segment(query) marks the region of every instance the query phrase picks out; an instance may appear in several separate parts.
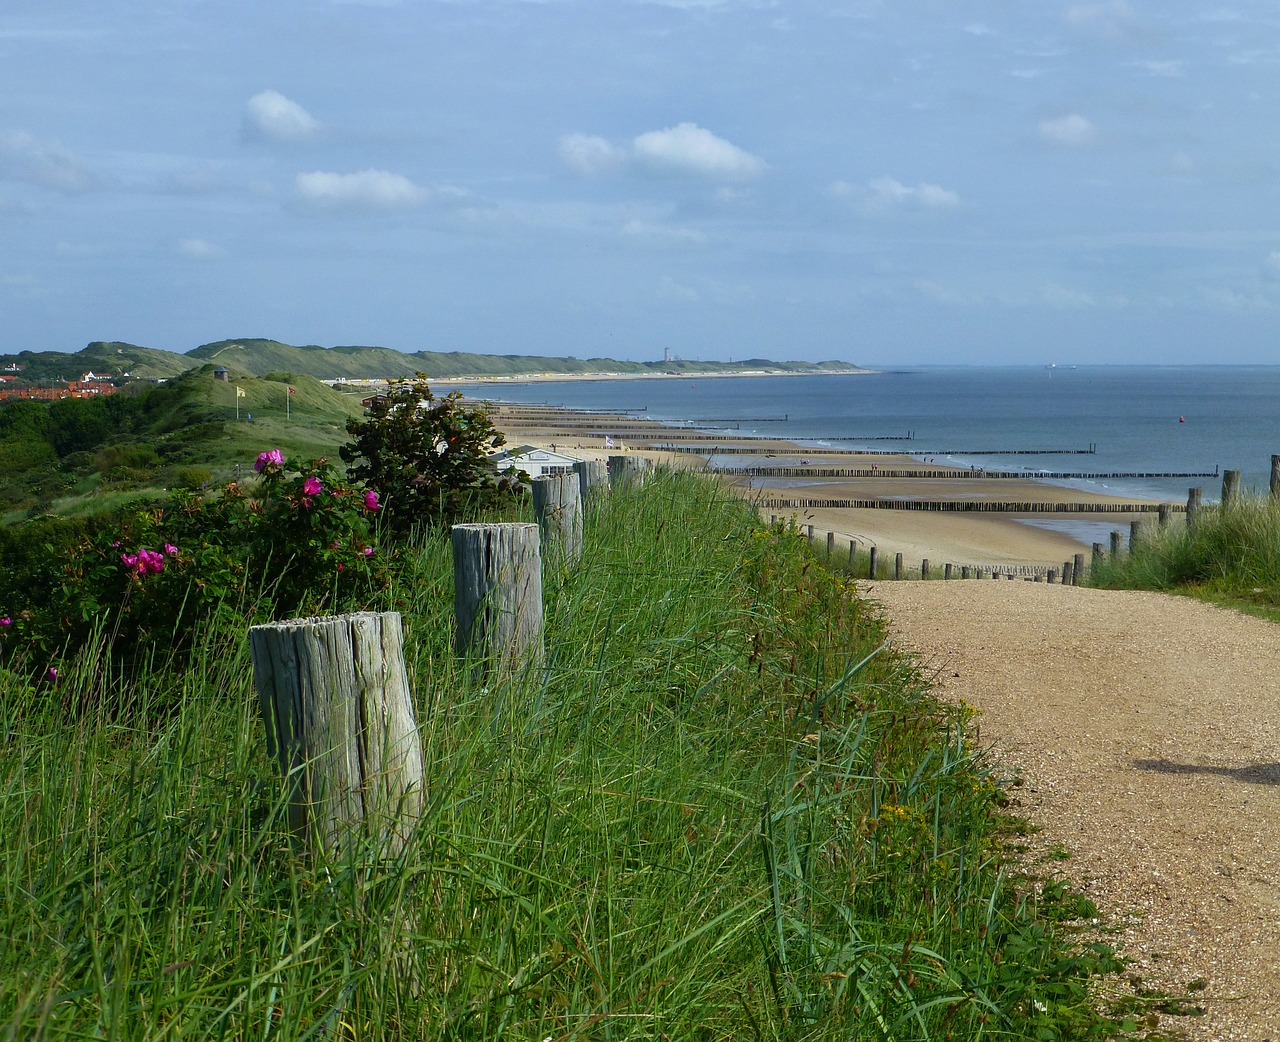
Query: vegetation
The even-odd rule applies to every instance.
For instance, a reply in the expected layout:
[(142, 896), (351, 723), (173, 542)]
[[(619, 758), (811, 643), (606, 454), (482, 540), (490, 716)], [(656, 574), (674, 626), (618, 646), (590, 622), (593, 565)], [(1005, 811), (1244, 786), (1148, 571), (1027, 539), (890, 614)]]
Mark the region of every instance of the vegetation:
[(244, 374), (261, 377), (272, 371), (285, 371), (327, 380), (404, 379), (422, 370), (437, 379), (465, 376), (503, 376), (543, 374), (622, 373), (631, 374), (736, 372), (746, 370), (786, 373), (850, 371), (854, 365), (839, 361), (811, 362), (750, 359), (728, 362), (683, 360), (636, 362), (597, 357), (587, 359), (488, 353), (420, 351), (411, 354), (384, 347), (292, 345), (265, 338), (245, 338), (207, 343), (183, 354), (118, 342), (96, 342), (75, 353), (26, 351), (0, 355), (0, 369), (11, 364), (23, 367), (18, 377), (31, 383), (76, 379), (88, 369), (118, 375), (127, 371), (133, 379), (172, 378), (201, 365), (219, 365)]
[(1148, 589), (1185, 593), (1280, 619), (1280, 503), (1268, 496), (1246, 494), (1227, 508), (1209, 507), (1199, 510), (1193, 527), (1179, 522), (1162, 529), (1146, 528), (1133, 552), (1095, 562), (1091, 570), (1089, 584), (1105, 588)]
[(458, 391), (440, 398), (432, 393), (421, 373), (415, 380), (398, 382), (373, 402), (366, 419), (350, 419), (346, 427), (353, 440), (339, 450), (352, 478), (380, 494), (386, 524), (404, 533), (424, 520), (450, 525), (470, 510), (499, 506), (502, 499), (518, 496), (522, 490), (518, 475), (498, 475), (487, 457), (505, 443), (505, 437), (493, 427), (484, 410), (465, 405)]
[(252, 690), (245, 629), (253, 597), (231, 602), (194, 630), (189, 669), (117, 668), (102, 656), (109, 632), (87, 641), (59, 675), (31, 685), (12, 677), (1, 710), (7, 737), (0, 769), (0, 1022), (11, 1037), (562, 1039), (577, 1038), (961, 1039), (1106, 1037), (1127, 1026), (1097, 1014), (1090, 982), (1119, 965), (1109, 948), (1078, 944), (1060, 920), (1083, 913), (1068, 888), (1021, 885), (1000, 855), (1002, 788), (968, 738), (966, 709), (936, 700), (911, 663), (885, 647), (883, 630), (844, 581), (821, 569), (793, 531), (760, 528), (751, 509), (696, 476), (660, 473), (642, 493), (620, 492), (591, 514), (582, 564), (547, 593), (546, 668), (488, 687), (450, 651), (451, 578), (447, 547), (434, 536), (401, 545), (384, 580), (360, 598), (364, 608), (401, 610), (430, 791), (421, 826), (398, 859), (379, 863), (353, 850), (341, 861), (318, 863), (290, 844)]

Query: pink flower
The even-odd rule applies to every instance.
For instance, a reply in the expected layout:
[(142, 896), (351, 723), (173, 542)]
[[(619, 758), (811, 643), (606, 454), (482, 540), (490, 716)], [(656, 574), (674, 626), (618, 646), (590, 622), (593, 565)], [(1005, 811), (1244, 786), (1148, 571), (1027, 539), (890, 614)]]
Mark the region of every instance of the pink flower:
[(5, 616), (0, 619), (0, 627), (8, 627), (12, 625), (12, 618), (9, 616)]
[(314, 476), (309, 476), (304, 480), (303, 487), (303, 496), (312, 497), (320, 494), (322, 490), (322, 485), (320, 480)]
[(137, 554), (126, 553), (121, 555), (121, 560), (124, 565), (129, 568), (136, 568), (139, 562), (139, 559)]
[(53, 682), (57, 680), (59, 675), (59, 671), (56, 667), (50, 666), (46, 674), (46, 681)]
[(366, 510), (373, 511), (379, 509), (379, 495), (377, 491), (371, 490), (365, 492), (364, 497), (364, 506)]
[(163, 548), (166, 555), (172, 556), (178, 554), (179, 552), (178, 548), (174, 545), (170, 543), (165, 543)]
[(278, 449), (272, 449), (259, 454), (254, 465), (255, 471), (271, 470), (276, 468), (282, 466), (284, 461), (282, 451)]
[(367, 546), (363, 548), (362, 553), (364, 557), (372, 556), (374, 553), (374, 548), (371, 546)]

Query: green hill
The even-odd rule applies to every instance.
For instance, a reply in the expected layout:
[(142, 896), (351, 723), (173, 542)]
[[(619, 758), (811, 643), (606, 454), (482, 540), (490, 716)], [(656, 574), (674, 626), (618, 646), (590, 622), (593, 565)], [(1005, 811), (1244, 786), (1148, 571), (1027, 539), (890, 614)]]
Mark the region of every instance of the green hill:
[(23, 351), (16, 354), (0, 354), (0, 370), (14, 365), (20, 368), (16, 375), (25, 382), (35, 384), (79, 379), (87, 370), (119, 378), (127, 374), (132, 378), (150, 380), (172, 378), (200, 364), (188, 355), (121, 342), (92, 342), (80, 351), (73, 353), (50, 351)]

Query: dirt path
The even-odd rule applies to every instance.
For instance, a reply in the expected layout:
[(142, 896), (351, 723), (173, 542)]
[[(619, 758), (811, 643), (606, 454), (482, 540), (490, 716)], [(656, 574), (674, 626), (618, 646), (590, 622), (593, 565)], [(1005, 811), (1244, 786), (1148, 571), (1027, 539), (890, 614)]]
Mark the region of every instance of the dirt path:
[(1032, 843), (1070, 851), (1060, 868), (1113, 920), (1128, 923), (1112, 943), (1136, 960), (1132, 970), (1149, 987), (1181, 988), (1202, 979), (1205, 1016), (1168, 1018), (1160, 1026), (1202, 1040), (1280, 1038), (1280, 626), (1175, 597), (1145, 593), (1095, 591), (1033, 583), (984, 581), (861, 583), (860, 587), (884, 607), (897, 639), (937, 673), (941, 691), (977, 706), (982, 739), (1021, 772), (1025, 784), (1014, 790), (1021, 812), (1041, 828)]

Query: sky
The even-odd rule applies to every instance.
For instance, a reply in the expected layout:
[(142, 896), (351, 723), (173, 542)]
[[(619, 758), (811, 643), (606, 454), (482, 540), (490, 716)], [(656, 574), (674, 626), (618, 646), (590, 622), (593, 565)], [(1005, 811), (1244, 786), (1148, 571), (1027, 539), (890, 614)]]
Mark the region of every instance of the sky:
[(215, 339), (265, 337), (292, 343), (635, 359), (839, 359), (866, 364), (1280, 363), (1280, 6), (1261, 0), (1056, 2), (1045, 0), (414, 0), (6, 0), (0, 8), (0, 350), (78, 350), (92, 340), (117, 340), (183, 352)]

